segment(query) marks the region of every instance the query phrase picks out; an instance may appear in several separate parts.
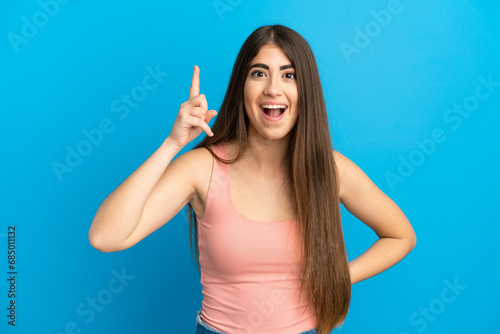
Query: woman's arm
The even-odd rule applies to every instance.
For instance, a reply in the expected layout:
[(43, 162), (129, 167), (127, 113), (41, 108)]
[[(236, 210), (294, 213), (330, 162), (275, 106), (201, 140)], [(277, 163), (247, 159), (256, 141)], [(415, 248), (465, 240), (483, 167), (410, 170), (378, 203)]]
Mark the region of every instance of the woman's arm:
[(170, 220), (189, 200), (194, 192), (194, 187), (190, 176), (186, 171), (192, 159), (189, 152), (170, 162), (179, 151), (167, 138), (161, 146), (138, 168), (110, 194), (104, 200), (97, 211), (89, 230), (89, 241), (94, 248), (104, 252), (110, 252), (122, 250), (131, 247)]
[(208, 135), (212, 135), (208, 122), (216, 115), (216, 110), (208, 110), (208, 106), (205, 96), (199, 93), (199, 68), (195, 66), (188, 100), (182, 104), (170, 134), (160, 147), (137, 169), (104, 200), (95, 215), (88, 234), (91, 245), (95, 248), (104, 252), (118, 251), (131, 247), (170, 220), (176, 214), (193, 198), (200, 186), (199, 175), (201, 170), (210, 168), (208, 157), (210, 153), (202, 148), (187, 152), (173, 161), (174, 156), (188, 143), (194, 139), (203, 131)]
[(379, 239), (361, 255), (350, 262), (351, 283), (353, 284), (378, 274), (393, 266), (406, 256), (416, 246), (416, 235), (409, 221), (400, 208), (384, 193), (379, 189), (359, 167), (341, 153), (334, 151), (334, 157), (338, 170), (340, 186), (339, 191), (340, 201), (348, 211), (372, 229), (377, 235)]

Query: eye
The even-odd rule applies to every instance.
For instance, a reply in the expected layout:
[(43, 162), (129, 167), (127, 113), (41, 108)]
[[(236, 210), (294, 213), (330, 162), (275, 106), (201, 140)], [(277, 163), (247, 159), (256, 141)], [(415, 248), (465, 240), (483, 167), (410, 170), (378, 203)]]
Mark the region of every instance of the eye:
[(288, 72), (290, 73), (286, 73), (285, 76), (287, 79), (296, 79), (296, 74), (293, 72)]
[(264, 72), (259, 70), (256, 70), (252, 72), (251, 75), (253, 77), (261, 77), (265, 76), (265, 73)]

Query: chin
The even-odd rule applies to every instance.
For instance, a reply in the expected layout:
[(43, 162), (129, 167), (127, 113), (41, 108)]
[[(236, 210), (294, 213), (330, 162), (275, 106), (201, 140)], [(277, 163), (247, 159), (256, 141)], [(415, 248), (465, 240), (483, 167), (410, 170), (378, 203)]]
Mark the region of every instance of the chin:
[(287, 140), (290, 138), (291, 132), (292, 131), (284, 132), (271, 132), (266, 131), (262, 132), (258, 132), (262, 135), (261, 136), (268, 140), (273, 141)]

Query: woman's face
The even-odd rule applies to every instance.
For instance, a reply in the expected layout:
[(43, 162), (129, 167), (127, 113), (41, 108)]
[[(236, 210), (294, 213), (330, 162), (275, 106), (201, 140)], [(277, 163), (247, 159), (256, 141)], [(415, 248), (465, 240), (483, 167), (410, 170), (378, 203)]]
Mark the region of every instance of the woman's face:
[(273, 44), (265, 44), (261, 48), (256, 56), (250, 63), (250, 69), (245, 82), (244, 91), (244, 100), (245, 108), (249, 121), (249, 135), (259, 135), (269, 140), (277, 140), (286, 137), (297, 121), (299, 109), (298, 102), (298, 92), (294, 69), (290, 61), (280, 48)]

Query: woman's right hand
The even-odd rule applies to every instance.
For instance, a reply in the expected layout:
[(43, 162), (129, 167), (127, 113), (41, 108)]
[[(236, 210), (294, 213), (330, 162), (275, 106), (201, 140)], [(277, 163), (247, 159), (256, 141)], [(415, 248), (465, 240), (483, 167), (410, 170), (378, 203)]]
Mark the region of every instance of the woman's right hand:
[(180, 109), (168, 138), (174, 145), (181, 149), (187, 144), (198, 136), (203, 131), (209, 136), (214, 136), (208, 124), (211, 119), (218, 113), (214, 110), (208, 110), (208, 105), (204, 94), (199, 94), (200, 87), (199, 78), (200, 69), (197, 65), (194, 68), (191, 86), (189, 96), (189, 100), (181, 104)]

